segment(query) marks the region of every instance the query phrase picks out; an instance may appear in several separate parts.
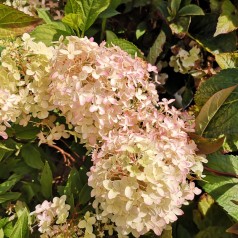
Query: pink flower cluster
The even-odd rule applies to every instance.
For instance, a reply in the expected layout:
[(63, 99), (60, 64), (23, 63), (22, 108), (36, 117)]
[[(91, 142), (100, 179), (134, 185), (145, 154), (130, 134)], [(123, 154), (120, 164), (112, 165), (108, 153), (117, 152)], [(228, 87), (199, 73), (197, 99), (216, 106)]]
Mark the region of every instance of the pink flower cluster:
[[(163, 100), (159, 102), (155, 85), (150, 81), (149, 72), (156, 69), (138, 57), (133, 58), (116, 46), (107, 48), (104, 43), (98, 44), (87, 38), (79, 38), (75, 36), (66, 37), (66, 43), (60, 40), (55, 47), (47, 47), (42, 43), (35, 43), (29, 35), (24, 35), (23, 39), (11, 44), (1, 54), (0, 79), (1, 84), (0, 93), (0, 135), (6, 139), (5, 127), (10, 126), (9, 122), (18, 123), (25, 126), (32, 117), (38, 118), (43, 128), (49, 128), (38, 134), (41, 143), (52, 143), (62, 137), (67, 138), (71, 135), (78, 137), (91, 151), (94, 164), (89, 173), (89, 184), (92, 188), (92, 195), (95, 199), (93, 205), (100, 217), (111, 220), (115, 225), (120, 238), (132, 233), (136, 238), (152, 229), (158, 235), (182, 213), (181, 206), (194, 198), (194, 194), (199, 194), (200, 190), (196, 188), (194, 182), (188, 181), (192, 177), (202, 177), (204, 156), (196, 154), (197, 148), (194, 142), (188, 137), (187, 132), (193, 130), (193, 118), (169, 105), (172, 101)], [(65, 117), (67, 125), (60, 125), (52, 114), (52, 110), (60, 116)], [(51, 217), (48, 223), (44, 223), (48, 229), (52, 221)], [(41, 211), (37, 218), (41, 220)]]
[(138, 127), (138, 121), (142, 121), (148, 110), (156, 105), (158, 98), (154, 84), (149, 81), (149, 75), (148, 68), (155, 69), (138, 57), (134, 59), (118, 47), (106, 48), (104, 42), (100, 45), (86, 38), (80, 38), (73, 36), (67, 37), (68, 43), (60, 46), (55, 58), (52, 71), (52, 77), (50, 86), (51, 102), (62, 111), (62, 114), (66, 117), (67, 123), (71, 124), (75, 127), (75, 131), (81, 134), (81, 142), (85, 143), (90, 146), (94, 146), (98, 140), (101, 141), (112, 129), (121, 128), (125, 130), (129, 128)]

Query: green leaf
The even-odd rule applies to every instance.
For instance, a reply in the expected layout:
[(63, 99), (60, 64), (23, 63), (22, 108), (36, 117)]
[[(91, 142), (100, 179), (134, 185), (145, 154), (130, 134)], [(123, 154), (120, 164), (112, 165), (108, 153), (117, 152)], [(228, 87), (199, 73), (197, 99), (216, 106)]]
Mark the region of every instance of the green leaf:
[(145, 34), (147, 27), (147, 25), (145, 21), (143, 21), (137, 25), (136, 34), (136, 38), (138, 39), (143, 35)]
[(188, 31), (189, 26), (191, 21), (191, 17), (179, 17), (177, 18), (169, 25), (173, 33), (174, 34), (183, 35), (187, 33)]
[(216, 152), (223, 145), (224, 141), (225, 138), (223, 137), (217, 139), (215, 138), (206, 138), (201, 136), (194, 133), (188, 133), (189, 137), (192, 138), (195, 142), (199, 151), (199, 153), (204, 154), (210, 154)]
[(35, 9), (37, 10), (38, 16), (44, 20), (44, 22), (49, 24), (52, 23), (52, 20), (50, 15), (48, 11), (49, 10), (47, 10), (43, 8), (38, 9), (40, 8)]
[(43, 169), (42, 172), (40, 179), (41, 187), (41, 191), (44, 197), (47, 198), (51, 198), (52, 196), (52, 187), (53, 177), (51, 169), (48, 163), (48, 161), (46, 161)]
[(21, 215), (18, 219), (16, 223), (13, 228), (13, 230), (10, 237), (13, 238), (28, 238), (29, 236), (28, 219), (28, 212), (26, 208), (25, 208)]
[(14, 129), (15, 136), (17, 139), (24, 140), (31, 140), (36, 138), (38, 133), (40, 132), (40, 130), (39, 128), (34, 126), (34, 125), (29, 123), (26, 127), (24, 127), (20, 125), (16, 124), (12, 126), (12, 129)]
[(231, 238), (231, 236), (227, 233), (225, 232), (224, 227), (214, 226), (210, 226), (205, 229), (199, 232), (194, 238), (215, 238), (213, 237), (220, 238)]
[(124, 39), (120, 39), (116, 38), (118, 39), (114, 39), (109, 42), (108, 41), (108, 46), (110, 46), (114, 45), (118, 46), (123, 50), (125, 51), (133, 57), (135, 57), (136, 54), (139, 57), (143, 58), (143, 55), (141, 51), (132, 43)]
[(238, 27), (238, 17), (237, 10), (230, 0), (224, 0), (223, 4), (222, 5), (222, 12), (218, 19), (217, 28), (216, 26), (216, 31), (214, 34), (214, 36), (216, 36), (220, 34), (223, 34), (228, 33), (237, 29)]
[(13, 187), (22, 177), (21, 175), (14, 174), (12, 175), (7, 179), (8, 180), (0, 184), (0, 195), (1, 195), (5, 193)]
[(162, 52), (163, 50), (163, 45), (165, 44), (166, 40), (166, 36), (164, 32), (162, 30), (160, 33), (153, 44), (149, 51), (149, 53), (147, 57), (147, 61), (151, 63), (153, 65), (155, 65), (157, 58)]
[(4, 238), (4, 232), (2, 228), (0, 230), (0, 238)]
[(234, 90), (238, 86), (234, 86), (224, 89), (221, 90), (217, 92), (211, 97), (209, 99), (201, 109), (199, 114), (196, 118), (196, 123), (195, 130), (197, 134), (202, 135), (208, 126), (211, 122), (213, 118), (217, 113), (218, 111), (222, 106), (226, 100)]
[(13, 222), (12, 221), (8, 223), (7, 223), (5, 227), (4, 228), (4, 233), (5, 237), (3, 238), (8, 237), (10, 238), (11, 236), (11, 235), (13, 228)]
[(64, 190), (64, 194), (68, 194), (73, 193), (73, 194), (78, 196), (79, 194), (79, 193), (85, 184), (83, 180), (82, 180), (78, 171), (76, 168), (72, 168), (68, 177), (68, 180)]
[[(231, 201), (234, 200), (238, 200), (238, 195), (237, 191), (238, 187), (238, 179), (234, 177), (238, 175), (238, 157), (231, 155), (224, 155), (220, 153), (215, 153), (207, 156), (208, 162), (206, 172), (206, 176), (204, 181), (199, 182), (203, 189), (211, 195), (219, 205), (223, 207), (225, 211), (237, 221), (238, 221), (238, 206)], [(213, 172), (216, 171), (216, 174)]]
[(99, 15), (99, 14), (105, 10), (106, 10), (110, 3), (110, 0), (103, 0), (105, 1), (97, 0), (69, 0), (66, 5), (65, 10), (66, 15), (70, 13), (75, 13), (80, 15), (82, 19), (82, 23), (80, 25), (80, 30), (82, 31), (82, 35), (84, 35), (85, 31), (92, 25)]
[[(193, 215), (192, 215), (194, 223), (195, 223), (200, 231), (195, 237), (200, 237), (200, 238), (204, 237), (202, 235), (205, 237), (212, 237), (211, 235), (217, 234), (216, 235), (215, 237), (228, 238), (230, 237), (230, 235), (226, 233), (226, 228), (230, 226), (232, 223), (225, 211), (218, 205), (210, 195), (205, 193), (199, 199), (197, 206), (197, 208), (193, 210)], [(208, 232), (210, 227), (218, 228), (220, 228), (212, 233)], [(221, 220), (220, 217), (224, 217)]]
[(121, 4), (121, 0), (113, 0), (113, 1), (111, 0), (110, 3), (110, 4), (107, 8), (107, 9), (102, 12), (99, 16), (101, 18), (109, 18), (119, 14), (121, 13), (117, 11), (116, 8)]
[[(27, 203), (30, 203), (37, 192), (38, 193), (40, 190), (39, 185), (37, 184), (32, 183), (28, 182), (24, 182), (24, 183), (21, 188), (22, 194), (22, 196)], [(39, 188), (38, 191), (36, 191), (35, 187), (36, 189), (37, 186)]]
[(120, 14), (121, 13), (117, 11), (112, 9), (106, 9), (106, 11), (103, 11), (99, 16), (99, 18), (105, 18), (103, 19), (111, 18), (112, 17)]
[(170, 0), (170, 8), (172, 12), (172, 16), (173, 14), (175, 16), (177, 13), (179, 9), (181, 2), (181, 0)]
[(3, 217), (5, 218), (1, 218), (0, 221), (0, 228), (2, 228), (9, 222), (9, 218), (7, 217)]
[(11, 152), (12, 151), (13, 153), (14, 149), (10, 148), (9, 148), (3, 144), (1, 142), (0, 144), (0, 162), (2, 160), (7, 153), (7, 152)]
[(106, 31), (106, 40), (107, 42), (111, 42), (113, 39), (117, 39), (118, 38), (116, 34), (114, 32), (107, 30)]
[[(238, 117), (237, 111), (238, 109), (238, 97), (237, 99), (238, 92), (238, 88), (236, 88), (225, 101), (214, 116), (207, 126), (205, 131), (203, 132), (204, 137), (211, 138), (219, 138), (221, 135), (226, 137), (225, 141), (223, 145), (223, 149), (228, 152), (229, 151), (237, 151), (238, 147), (238, 123), (237, 125)], [(238, 84), (238, 69), (226, 69), (217, 74), (206, 81), (200, 86), (196, 93), (195, 98), (195, 102), (198, 107), (202, 107), (209, 99), (214, 94), (221, 90)]]
[(70, 28), (69, 26), (62, 22), (51, 22), (53, 23), (44, 24), (39, 26), (35, 28), (35, 30), (31, 32), (31, 36), (35, 38), (36, 41), (41, 41), (43, 42), (48, 46), (52, 45), (52, 42), (57, 41), (59, 40), (60, 36), (64, 35), (62, 36), (74, 35), (74, 33)]
[(7, 6), (3, 4), (0, 4), (0, 38), (14, 37), (17, 36), (21, 35), (26, 32), (28, 32), (32, 30), (38, 25), (42, 22), (42, 19), (30, 16), (26, 14), (11, 7)]
[(211, 12), (218, 12), (221, 10), (222, 2), (224, 1), (218, 0), (210, 0), (210, 6)]
[(1, 194), (0, 197), (0, 204), (3, 203), (7, 202), (8, 201), (13, 201), (18, 199), (21, 195), (21, 193), (17, 192), (7, 192), (9, 193)]
[(9, 151), (15, 151), (11, 148), (9, 148), (4, 145), (5, 144), (0, 143), (0, 150)]
[(172, 229), (168, 230), (163, 230), (163, 231), (160, 237), (163, 238), (173, 238), (172, 233)]
[(201, 8), (198, 6), (194, 4), (189, 4), (191, 5), (187, 5), (180, 9), (178, 13), (179, 16), (185, 16), (200, 15), (204, 15), (204, 13), (202, 9), (203, 8)]
[(235, 224), (231, 226), (231, 227), (226, 230), (226, 232), (227, 232), (238, 235), (238, 223)]
[(79, 4), (77, 0), (67, 0), (67, 2), (64, 9), (65, 13), (65, 15), (72, 13), (79, 13), (80, 9), (79, 11)]
[(215, 57), (216, 61), (221, 68), (222, 69), (233, 68), (237, 68), (238, 66), (238, 53), (234, 52), (232, 53), (226, 53), (216, 54)]
[(165, 19), (168, 17), (169, 17), (168, 7), (168, 3), (167, 1), (155, 0), (156, 1), (152, 1), (153, 7), (155, 7)]
[(193, 18), (189, 28), (189, 32), (192, 37), (204, 48), (209, 52), (213, 54), (217, 54), (222, 53), (235, 51), (236, 49), (236, 45), (237, 41), (235, 32), (233, 32), (226, 34), (222, 34), (215, 37), (214, 38), (214, 33), (216, 30), (217, 21), (218, 17), (217, 14), (207, 14), (204, 16), (193, 16)]
[(44, 164), (41, 159), (41, 155), (38, 149), (38, 147), (32, 144), (25, 144), (21, 149), (21, 154), (26, 164), (31, 167), (37, 169), (42, 169), (44, 166)]
[(82, 205), (86, 204), (91, 198), (91, 192), (92, 188), (87, 185), (89, 184), (85, 184), (83, 188), (81, 190), (79, 196), (79, 203)]
[(79, 30), (81, 23), (82, 25), (82, 20), (80, 14), (70, 13), (71, 14), (67, 14), (64, 18), (63, 16), (62, 21), (68, 25), (73, 29), (77, 31), (78, 31), (78, 28)]
[(88, 170), (85, 166), (81, 166), (78, 172), (80, 177), (80, 181), (81, 180), (83, 185), (88, 183), (88, 178), (87, 174)]

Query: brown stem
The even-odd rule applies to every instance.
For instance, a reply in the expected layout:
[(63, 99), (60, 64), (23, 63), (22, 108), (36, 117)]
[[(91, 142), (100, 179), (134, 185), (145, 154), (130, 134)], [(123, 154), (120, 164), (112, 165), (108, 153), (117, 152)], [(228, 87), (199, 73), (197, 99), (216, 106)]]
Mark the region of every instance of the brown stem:
[(60, 139), (60, 140), (68, 149), (72, 151), (72, 152), (78, 159), (82, 159), (81, 158), (75, 151), (71, 150), (71, 148), (70, 147), (64, 140)]
[(224, 172), (215, 170), (208, 167), (204, 166), (204, 169), (210, 172), (220, 176), (232, 177), (233, 178), (238, 178), (238, 175), (236, 174)]
[(77, 161), (79, 166), (81, 166), (85, 160), (86, 158), (86, 156), (82, 156), (82, 157), (79, 155), (74, 151), (70, 148), (70, 147), (64, 140), (60, 139), (63, 144), (70, 150), (71, 150), (71, 151), (75, 156), (78, 160), (79, 161)]
[(61, 148), (55, 145), (50, 144), (46, 144), (49, 146), (55, 149), (61, 153), (64, 159), (64, 161), (66, 164), (66, 165), (70, 166), (72, 161), (74, 164), (76, 161), (70, 154), (66, 152)]

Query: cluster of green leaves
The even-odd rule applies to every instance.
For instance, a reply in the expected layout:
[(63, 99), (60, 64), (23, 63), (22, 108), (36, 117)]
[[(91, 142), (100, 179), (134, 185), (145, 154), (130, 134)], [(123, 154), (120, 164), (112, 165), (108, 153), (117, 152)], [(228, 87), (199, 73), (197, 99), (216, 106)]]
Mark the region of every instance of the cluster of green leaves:
[[(163, 95), (170, 98), (182, 89), (182, 103), (176, 103), (180, 107), (187, 108), (193, 102), (198, 110), (196, 120), (196, 132), (189, 135), (197, 142), (200, 152), (207, 154), (208, 163), (204, 166), (206, 177), (198, 184), (208, 195), (204, 193), (198, 200), (184, 208), (185, 214), (173, 226), (173, 230), (164, 232), (162, 238), (193, 238), (216, 237), (227, 238), (238, 233), (238, 196), (236, 192), (238, 184), (238, 159), (236, 155), (238, 150), (237, 104), (238, 87), (238, 55), (237, 51), (238, 7), (236, 1), (228, 0), (211, 0), (201, 1), (199, 6), (198, 1), (184, 0), (137, 0), (68, 0), (64, 9), (65, 14), (61, 21), (54, 21), (46, 9), (36, 9), (36, 16), (32, 17), (10, 7), (0, 4), (0, 38), (14, 38), (28, 31), (37, 40), (49, 45), (58, 40), (60, 36), (72, 35), (94, 37), (96, 41), (106, 40), (108, 45), (117, 45), (133, 56), (138, 55), (154, 65), (161, 61), (168, 61), (171, 54), (170, 47), (176, 44), (186, 48), (191, 39), (199, 44), (203, 53), (203, 66), (208, 63), (208, 57), (212, 58), (212, 69), (218, 68), (222, 71), (211, 77), (205, 74), (206, 81), (197, 89), (195, 80), (191, 74), (183, 75), (173, 72), (172, 68), (166, 66), (163, 72), (168, 73), (169, 77), (162, 91)], [(64, 163), (62, 154), (56, 153), (56, 149), (45, 145), (38, 146), (36, 135), (39, 129), (31, 124), (25, 127), (13, 125), (9, 132), (9, 140), (0, 140), (0, 237), (29, 238), (29, 211), (34, 210), (34, 206), (46, 199), (51, 200), (54, 196), (67, 195), (67, 202), (71, 207), (71, 214), (82, 216), (86, 210), (90, 210), (90, 189), (87, 183), (86, 173), (90, 166), (90, 159), (68, 167)], [(72, 154), (84, 155), (83, 147), (70, 139), (66, 142), (56, 145)], [(5, 212), (10, 210), (14, 204), (15, 219), (9, 219)], [(150, 232), (144, 237), (155, 237)]]
[[(67, 193), (67, 203), (71, 205), (71, 210), (74, 214), (76, 206), (78, 209), (78, 217), (83, 216), (84, 209), (88, 209), (87, 204), (91, 197), (90, 194), (91, 188), (88, 186), (86, 173), (90, 166), (89, 161), (80, 167), (76, 165), (71, 167), (66, 167), (62, 158), (47, 146), (43, 146), (39, 147), (37, 144), (36, 135), (39, 131), (37, 127), (33, 127), (30, 123), (27, 127), (22, 127), (18, 125), (13, 125), (9, 131), (9, 139), (0, 141), (0, 231), (0, 237), (6, 237), (25, 238), (29, 237), (29, 225), (31, 221), (29, 215), (29, 211), (33, 211), (35, 206), (45, 200), (51, 200), (56, 196), (61, 196)], [(75, 152), (84, 153), (82, 146), (72, 142), (69, 146), (73, 148)], [(16, 213), (15, 219), (11, 219), (6, 216), (6, 211)]]

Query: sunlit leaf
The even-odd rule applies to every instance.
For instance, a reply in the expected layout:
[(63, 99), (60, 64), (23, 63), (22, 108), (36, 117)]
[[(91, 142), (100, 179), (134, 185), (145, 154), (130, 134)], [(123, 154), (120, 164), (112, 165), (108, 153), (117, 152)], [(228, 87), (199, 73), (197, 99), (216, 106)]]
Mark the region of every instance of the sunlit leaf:
[(109, 43), (108, 41), (108, 46), (112, 46), (114, 45), (118, 46), (123, 50), (125, 51), (133, 57), (135, 57), (135, 55), (140, 56), (138, 57), (143, 57), (143, 56), (142, 52), (138, 49), (136, 45), (133, 44), (133, 43), (123, 39), (116, 38), (112, 39)]
[(214, 36), (215, 30), (216, 32), (217, 18), (218, 18), (217, 14), (212, 14), (208, 13), (204, 15), (206, 16), (193, 16), (193, 19), (190, 25), (189, 30), (190, 35), (197, 41), (197, 43), (201, 45), (204, 49), (213, 54), (217, 54), (222, 53), (235, 51), (236, 49), (236, 45), (237, 41), (235, 32), (231, 32), (226, 34), (221, 34), (215, 37)]
[(237, 86), (233, 86), (225, 89), (223, 89), (215, 93), (205, 104), (200, 111), (199, 115), (196, 118), (196, 124), (195, 129), (197, 134), (202, 135), (206, 129), (213, 118), (229, 96), (234, 90)]
[(77, 30), (79, 29), (81, 24), (82, 24), (82, 20), (80, 14), (79, 14), (72, 13), (68, 14), (62, 18), (62, 21), (71, 27), (72, 29)]
[(13, 8), (0, 3), (0, 38), (14, 37), (17, 36), (21, 35), (26, 32), (32, 31), (35, 27), (41, 23), (42, 23), (42, 19), (40, 18), (33, 17), (26, 14)]
[(147, 27), (146, 22), (144, 21), (140, 23), (139, 23), (136, 30), (136, 38), (138, 39), (143, 35), (145, 34)]
[(0, 184), (0, 193), (1, 195), (5, 193), (13, 187), (22, 177), (21, 175), (14, 174), (12, 175), (4, 182)]
[(184, 34), (188, 32), (188, 29), (191, 21), (191, 17), (179, 17), (177, 18), (169, 25), (173, 33), (183, 36)]
[(224, 141), (225, 138), (223, 137), (217, 139), (211, 138), (206, 138), (201, 136), (194, 133), (188, 133), (191, 139), (192, 138), (194, 140), (198, 148), (199, 152), (199, 153), (204, 154), (210, 154), (215, 152), (223, 145)]
[(156, 62), (157, 57), (162, 53), (163, 49), (163, 45), (165, 44), (166, 40), (166, 36), (164, 32), (162, 30), (160, 33), (153, 44), (149, 51), (149, 53), (147, 57), (148, 62), (149, 62), (154, 65)]
[[(218, 138), (225, 135), (225, 141), (223, 145), (223, 149), (228, 152), (231, 151), (238, 151), (238, 123), (237, 125), (238, 117), (238, 112), (237, 114), (238, 106), (238, 97), (237, 99), (238, 92), (238, 88), (234, 89), (234, 90), (220, 107), (218, 111), (211, 117), (208, 110), (206, 115), (210, 117), (204, 120), (200, 120), (199, 124), (196, 125), (196, 129), (203, 133), (203, 136), (209, 138)], [(195, 103), (199, 108), (204, 107), (205, 104), (213, 95), (221, 90), (226, 89), (230, 87), (238, 85), (238, 69), (226, 69), (207, 80), (200, 86), (195, 95)], [(215, 109), (218, 105), (216, 104), (221, 100), (217, 98), (211, 108)], [(221, 99), (226, 96), (222, 94)], [(209, 122), (208, 124), (208, 119), (212, 119)], [(202, 130), (205, 128), (202, 126), (206, 126), (205, 130)], [(213, 104), (212, 102), (209, 103)]]
[(102, 1), (100, 0), (69, 0), (66, 5), (65, 7), (65, 11), (66, 15), (71, 13), (75, 13), (80, 15), (82, 19), (82, 23), (80, 25), (80, 29), (84, 36), (85, 31), (92, 25), (99, 15), (99, 14), (105, 10), (106, 10), (110, 3), (110, 0), (106, 0)]
[(9, 151), (13, 151), (13, 149), (12, 148), (8, 148), (8, 147), (1, 143), (0, 144), (0, 150)]
[(205, 173), (206, 175), (204, 181), (199, 182), (203, 189), (211, 195), (219, 205), (223, 207), (225, 211), (237, 221), (238, 221), (238, 206), (231, 201), (238, 200), (238, 195), (237, 191), (238, 187), (238, 157), (231, 155), (224, 155), (218, 152), (207, 156), (208, 164), (206, 164), (207, 170)]
[(237, 10), (230, 0), (224, 0), (222, 4), (222, 10), (221, 14), (218, 19), (217, 28), (216, 26), (216, 31), (214, 34), (214, 36), (216, 36), (220, 34), (223, 34), (228, 33), (237, 29), (238, 27), (238, 17)]
[(218, 64), (222, 69), (233, 68), (237, 68), (238, 66), (238, 53), (234, 52), (230, 53), (226, 53), (216, 54), (215, 57), (216, 61)]
[(194, 4), (191, 4), (187, 5), (180, 9), (178, 13), (179, 16), (185, 16), (200, 15), (204, 15), (204, 13), (202, 9), (203, 8), (201, 8), (198, 6)]
[(0, 238), (4, 238), (4, 232), (2, 228), (0, 230)]
[[(216, 234), (216, 236), (214, 237), (227, 238), (231, 236), (225, 232), (226, 228), (230, 226), (232, 223), (228, 218), (227, 214), (226, 213), (214, 200), (210, 195), (205, 193), (199, 199), (197, 206), (197, 208), (193, 210), (193, 220), (199, 229), (200, 230), (196, 236), (195, 237), (203, 238), (203, 234), (205, 238), (206, 237), (210, 237), (212, 238), (212, 235)], [(223, 220), (218, 218), (223, 217)], [(209, 233), (213, 230), (214, 230), (213, 233)]]
[(74, 35), (74, 33), (70, 28), (69, 26), (62, 22), (51, 22), (53, 23), (44, 24), (37, 27), (31, 32), (31, 36), (38, 42), (38, 41), (42, 41), (43, 42), (48, 46), (52, 45), (52, 42), (57, 41), (59, 40), (60, 36), (64, 35), (62, 36)]
[(118, 38), (116, 34), (114, 32), (107, 30), (106, 31), (106, 40), (107, 42), (111, 42), (113, 39), (117, 39)]
[(21, 215), (18, 219), (16, 223), (13, 228), (13, 230), (10, 237), (13, 238), (28, 238), (29, 236), (28, 219), (28, 212), (26, 208), (25, 208)]
[(37, 9), (38, 17), (43, 19), (45, 23), (49, 23), (48, 24), (52, 23), (52, 20), (50, 15), (48, 11), (49, 10), (47, 10), (43, 8), (37, 8), (36, 11)]

